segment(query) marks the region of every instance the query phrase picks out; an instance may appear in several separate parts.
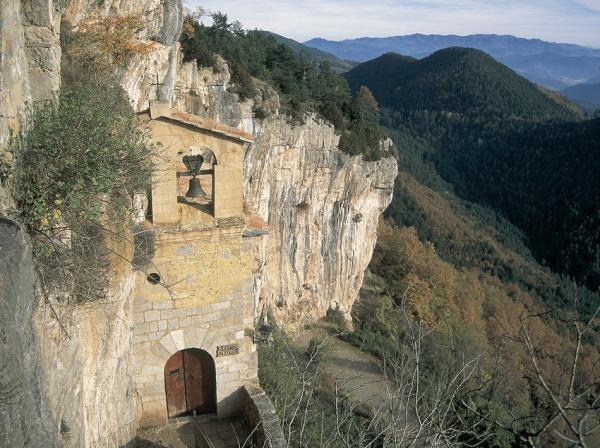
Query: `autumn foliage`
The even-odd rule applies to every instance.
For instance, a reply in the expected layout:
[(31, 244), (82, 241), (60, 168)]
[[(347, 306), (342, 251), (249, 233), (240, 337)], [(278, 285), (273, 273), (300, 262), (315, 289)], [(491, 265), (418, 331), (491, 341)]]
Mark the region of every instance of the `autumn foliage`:
[[(92, 16), (83, 21), (66, 33), (65, 55), (67, 62), (64, 75), (69, 79), (80, 79), (84, 77), (90, 77), (99, 82), (103, 79), (112, 76), (115, 70), (133, 56), (147, 54), (155, 48), (155, 44), (144, 39), (141, 35), (144, 25), (143, 18), (137, 15), (103, 17)], [(93, 69), (85, 69), (93, 66)]]
[[(364, 306), (358, 319), (363, 330), (383, 335), (394, 344), (403, 344), (403, 330), (398, 309), (405, 307), (416, 321), (425, 322), (433, 331), (427, 346), (424, 362), (434, 373), (459, 360), (480, 359), (480, 370), (470, 387), (474, 392), (467, 395), (469, 406), (481, 415), (488, 415), (492, 440), (488, 440), (489, 446), (508, 447), (513, 443), (513, 431), (527, 435), (536, 433), (553, 417), (554, 407), (549, 395), (540, 382), (526, 342), (531, 342), (541, 373), (555, 395), (568, 402), (570, 380), (576, 347), (576, 334), (572, 329), (586, 319), (569, 310), (548, 311), (525, 289), (478, 269), (460, 269), (441, 259), (432, 243), (423, 243), (414, 228), (396, 226), (384, 220), (379, 227), (377, 246), (369, 269), (385, 282), (380, 298), (372, 298), (372, 313)], [(574, 394), (590, 391), (590, 397), (597, 397), (600, 377), (600, 357), (598, 351), (598, 332), (590, 331), (579, 351), (574, 379)], [(560, 435), (569, 434), (563, 423), (557, 418), (551, 429), (535, 437), (536, 446), (560, 446)], [(504, 431), (492, 426), (492, 419), (512, 429)], [(452, 216), (446, 215), (447, 224)]]

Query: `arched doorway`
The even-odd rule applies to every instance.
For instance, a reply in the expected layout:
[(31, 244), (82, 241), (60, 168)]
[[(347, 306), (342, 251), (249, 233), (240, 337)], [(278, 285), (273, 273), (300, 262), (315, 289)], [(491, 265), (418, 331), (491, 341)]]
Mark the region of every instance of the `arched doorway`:
[(199, 349), (184, 349), (173, 354), (166, 362), (164, 372), (168, 418), (190, 415), (195, 411), (197, 414), (216, 413), (216, 381), (214, 360), (206, 351)]

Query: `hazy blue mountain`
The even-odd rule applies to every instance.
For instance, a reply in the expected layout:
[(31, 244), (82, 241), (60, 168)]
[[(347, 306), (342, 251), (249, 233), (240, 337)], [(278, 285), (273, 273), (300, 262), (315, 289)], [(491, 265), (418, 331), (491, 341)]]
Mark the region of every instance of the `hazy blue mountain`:
[(569, 87), (561, 91), (563, 95), (578, 103), (587, 110), (592, 111), (600, 108), (600, 82), (595, 83), (585, 83)]
[(310, 59), (318, 63), (326, 60), (330, 62), (332, 69), (338, 73), (342, 73), (351, 69), (359, 63), (341, 59), (330, 53), (311, 47), (305, 45), (292, 39), (267, 31), (263, 31), (263, 32), (272, 36), (280, 43), (287, 45), (291, 48), (298, 54), (303, 54)]
[(550, 88), (559, 90), (572, 85), (589, 82), (600, 77), (600, 50), (569, 44), (547, 42), (537, 39), (526, 39), (508, 35), (470, 35), (466, 36), (448, 35), (429, 35), (416, 34), (412, 35), (377, 38), (361, 38), (338, 41), (331, 41), (319, 38), (306, 41), (305, 45), (331, 53), (342, 59), (363, 62), (377, 57), (388, 52), (394, 52), (418, 58), (423, 58), (441, 49), (455, 46), (473, 48), (484, 51), (530, 80)]

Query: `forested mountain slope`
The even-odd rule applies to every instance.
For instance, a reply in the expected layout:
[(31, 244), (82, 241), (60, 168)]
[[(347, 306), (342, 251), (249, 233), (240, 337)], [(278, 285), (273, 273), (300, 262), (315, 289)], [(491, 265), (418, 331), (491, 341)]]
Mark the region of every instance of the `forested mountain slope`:
[(534, 85), (482, 51), (471, 49), (455, 47), (441, 50), (432, 55), (420, 60), (393, 53), (388, 53), (358, 66), (344, 75), (354, 91), (361, 85), (367, 85), (374, 93), (381, 105), (395, 109), (441, 111), (473, 115), (481, 115), (497, 117), (513, 117), (537, 119), (573, 119), (576, 115), (547, 96)]
[[(428, 325), (422, 367), (433, 382), (441, 372), (456, 372), (469, 360), (477, 359), (481, 369), (478, 378), (466, 388), (459, 428), (476, 433), (463, 441), (490, 447), (541, 446), (568, 446), (560, 439), (569, 432), (556, 419), (550, 424), (554, 410), (547, 394), (542, 390), (524, 339), (531, 338), (544, 376), (561, 400), (567, 400), (575, 340), (571, 318), (584, 322), (598, 305), (598, 235), (600, 135), (597, 120), (582, 121), (567, 100), (550, 96), (500, 64), (473, 50), (452, 49), (439, 52), (467, 56), (459, 61), (432, 55), (433, 62), (389, 54), (358, 66), (346, 75), (354, 90), (365, 84), (384, 105), (381, 122), (394, 142), (400, 168), (393, 199), (378, 233), (378, 242), (370, 268), (381, 294), (366, 306), (355, 311), (359, 328), (350, 339), (384, 358), (399, 345), (410, 343), (410, 330), (405, 323), (407, 313)], [(598, 335), (592, 331), (586, 341), (584, 367), (577, 368), (577, 384), (596, 383), (597, 374), (593, 373), (598, 359)], [(598, 437), (590, 434), (588, 443), (598, 444)], [(578, 285), (565, 274), (576, 277)]]
[(598, 120), (580, 121), (572, 108), (556, 101), (523, 78), (479, 51), (448, 48), (418, 62), (396, 55), (386, 55), (356, 67), (346, 75), (353, 89), (362, 84), (369, 86), (387, 109), (383, 114), (385, 125), (400, 147), (402, 139), (415, 139), (424, 147), (419, 157), (432, 163), (430, 168), (438, 173), (460, 197), (494, 209), (525, 232), (527, 245), (540, 263), (547, 264), (556, 272), (571, 276), (594, 290), (600, 285), (600, 237), (598, 233), (600, 201), (599, 157), (600, 147), (600, 131)]
[(327, 61), (331, 64), (331, 68), (336, 72), (341, 73), (350, 70), (359, 63), (342, 59), (330, 53), (320, 50), (316, 48), (307, 46), (294, 40), (277, 34), (266, 31), (261, 32), (273, 37), (276, 41), (289, 47), (298, 55), (304, 56), (317, 63)]

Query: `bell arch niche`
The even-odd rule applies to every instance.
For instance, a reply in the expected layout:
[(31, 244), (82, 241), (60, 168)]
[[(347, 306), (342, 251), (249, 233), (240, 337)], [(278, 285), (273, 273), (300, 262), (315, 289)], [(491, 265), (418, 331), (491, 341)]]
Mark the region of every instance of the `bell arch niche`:
[(216, 383), (215, 364), (211, 355), (204, 350), (193, 348), (181, 350), (175, 353), (167, 360), (164, 369), (165, 392), (168, 418), (172, 418), (195, 414), (215, 414), (217, 409), (216, 398)]
[(212, 149), (206, 146), (202, 147), (197, 147), (191, 146), (187, 150), (178, 152), (179, 157), (176, 168), (177, 186), (177, 199), (178, 203), (185, 204), (197, 207), (207, 213), (214, 214), (215, 179), (214, 175), (217, 164), (217, 159), (215, 154)]

